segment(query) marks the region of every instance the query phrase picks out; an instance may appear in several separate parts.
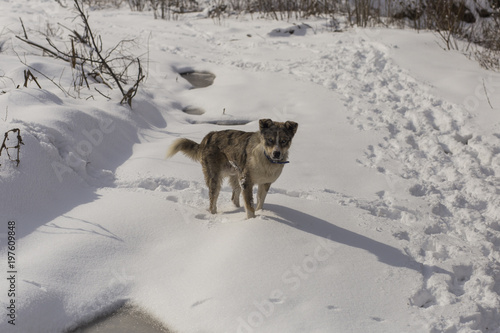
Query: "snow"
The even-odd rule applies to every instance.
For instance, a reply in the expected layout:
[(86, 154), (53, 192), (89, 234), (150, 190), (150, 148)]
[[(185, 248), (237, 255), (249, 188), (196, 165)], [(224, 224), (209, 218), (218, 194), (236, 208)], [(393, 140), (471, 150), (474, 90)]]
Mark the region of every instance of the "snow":
[[(0, 69), (0, 134), (19, 127), (23, 140), (19, 167), (2, 152), (0, 159), (1, 200), (0, 261), (4, 277), (0, 280), (1, 332), (60, 332), (70, 330), (128, 302), (178, 332), (500, 332), (500, 193), (499, 73), (485, 71), (458, 51), (444, 51), (433, 33), (386, 29), (348, 29), (341, 33), (330, 32), (324, 19), (311, 19), (298, 23), (259, 19), (244, 15), (216, 21), (190, 14), (171, 21), (153, 20), (151, 13), (130, 12), (127, 8), (89, 11), (91, 26), (102, 35), (105, 46), (134, 37), (138, 56), (147, 54), (148, 76), (130, 107), (119, 104), (119, 93), (97, 83), (92, 84), (113, 98), (109, 100), (92, 90), (71, 88), (74, 77), (68, 64), (42, 55), (13, 36), (23, 34), (18, 17), (22, 18), (30, 36), (58, 22), (71, 26), (74, 13), (52, 1), (4, 1), (0, 1), (2, 55)], [(271, 188), (264, 207), (254, 219), (246, 220), (244, 210), (232, 207), (230, 186), (224, 185), (218, 202), (219, 214), (211, 215), (207, 210), (209, 197), (199, 165), (181, 155), (165, 160), (168, 145), (181, 136), (199, 141), (210, 131), (231, 128), (256, 132), (260, 117), (300, 123), (284, 173)], [(16, 222), (16, 296), (8, 298), (7, 247), (8, 221)], [(214, 73), (214, 84), (195, 90), (178, 73), (193, 70)], [(42, 89), (32, 82), (25, 88), (22, 61), (47, 76), (34, 72)], [(16, 299), (16, 326), (7, 323), (9, 299)], [(182, 112), (187, 106), (205, 110), (199, 115)]]

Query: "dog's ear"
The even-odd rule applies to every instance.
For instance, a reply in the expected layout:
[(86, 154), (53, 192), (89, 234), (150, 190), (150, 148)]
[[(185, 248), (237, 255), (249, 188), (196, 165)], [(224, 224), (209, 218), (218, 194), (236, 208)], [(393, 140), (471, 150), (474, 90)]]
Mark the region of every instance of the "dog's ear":
[(260, 119), (259, 122), (260, 131), (264, 131), (262, 130), (272, 127), (274, 123), (271, 119)]
[(292, 133), (293, 136), (296, 132), (298, 128), (298, 123), (291, 121), (286, 121), (285, 124), (285, 128)]

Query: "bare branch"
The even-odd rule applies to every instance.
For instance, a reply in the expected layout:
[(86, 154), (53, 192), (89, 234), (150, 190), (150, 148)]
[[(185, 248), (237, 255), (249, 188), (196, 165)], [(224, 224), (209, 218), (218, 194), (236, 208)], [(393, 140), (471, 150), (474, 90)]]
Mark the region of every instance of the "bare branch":
[(30, 80), (35, 82), (40, 89), (41, 89), (41, 87), (36, 78), (32, 73), (30, 70), (24, 70), (24, 76), (25, 78), (24, 87), (27, 87), (28, 83)]
[(28, 39), (27, 33), (23, 22), (21, 18), (19, 18), (19, 19), (21, 23), (25, 38)]
[(140, 83), (145, 77), (142, 72), (142, 68), (139, 59), (137, 59), (139, 68), (138, 71), (138, 76), (136, 81), (133, 87), (131, 87), (128, 91), (123, 97), (121, 101), (121, 103), (122, 103), (126, 102), (131, 108), (132, 104), (132, 100), (135, 96), (137, 92)]
[[(0, 147), (0, 155), (1, 157), (2, 150), (6, 149), (5, 150), (9, 159), (17, 162), (17, 166), (19, 166), (20, 160), (20, 146), (24, 144), (22, 140), (22, 138), (20, 134), (20, 129), (16, 128), (10, 130), (5, 133), (4, 138), (4, 139), (1, 146)], [(9, 140), (9, 134), (10, 132), (17, 133), (17, 145), (13, 146), (7, 146), (6, 142)], [(17, 149), (17, 159), (13, 160), (9, 152), (9, 149)]]
[(487, 98), (487, 100), (491, 108), (492, 110), (493, 108), (493, 107), (490, 101), (487, 91), (485, 84), (484, 78), (482, 81), (483, 81), (483, 86), (485, 94)]
[[(101, 35), (95, 35), (89, 24), (88, 15), (83, 8), (83, 3), (77, 0), (74, 0), (74, 6), (77, 13), (76, 18), (80, 19), (85, 33), (81, 34), (76, 31), (61, 25), (64, 28), (70, 31), (70, 43), (64, 43), (66, 50), (60, 49), (61, 45), (57, 44), (49, 38), (46, 38), (48, 45), (43, 45), (28, 38), (26, 33), (24, 37), (20, 36), (15, 37), (33, 47), (40, 49), (46, 55), (68, 62), (71, 66), (74, 74), (80, 75), (80, 79), (73, 76), (73, 84), (75, 91), (79, 92), (79, 87), (86, 85), (90, 90), (90, 86), (87, 77), (92, 77), (98, 82), (102, 83), (112, 89), (112, 86), (105, 81), (114, 81), (121, 93), (123, 97), (121, 103), (131, 104), (133, 97), (136, 95), (139, 84), (145, 79), (139, 58), (133, 56), (124, 54), (125, 47), (126, 43), (130, 43), (134, 40), (123, 40), (118, 43), (108, 50), (103, 51), (103, 43)], [(125, 86), (130, 78), (129, 73), (131, 68), (135, 70), (137, 66), (137, 77), (132, 87), (127, 90)], [(30, 67), (31, 70), (41, 74), (59, 87), (66, 95), (70, 94), (52, 80), (48, 78), (42, 73)]]
[[(103, 65), (116, 83), (122, 94), (125, 96), (126, 94), (119, 80), (114, 72), (106, 61), (101, 54), (101, 52), (89, 24), (88, 19), (82, 8), (77, 0), (75, 0), (75, 6), (84, 24), (87, 29), (94, 50), (101, 61), (101, 65)], [(102, 46), (102, 40), (101, 42), (101, 48)]]
[(65, 96), (69, 96), (73, 98), (76, 98), (67, 92), (58, 84), (52, 79), (48, 77), (48, 76), (36, 69), (26, 63), (26, 61), (22, 60), (20, 56), (16, 52), (16, 54), (18, 58), (21, 63), (29, 68), (29, 69), (34, 71), (43, 76), (48, 80), (50, 81), (55, 85), (63, 92)]
[(28, 39), (17, 36), (15, 37), (19, 39), (22, 41), (30, 45), (40, 49), (55, 57), (65, 61), (69, 61), (68, 59), (49, 49), (39, 44)]

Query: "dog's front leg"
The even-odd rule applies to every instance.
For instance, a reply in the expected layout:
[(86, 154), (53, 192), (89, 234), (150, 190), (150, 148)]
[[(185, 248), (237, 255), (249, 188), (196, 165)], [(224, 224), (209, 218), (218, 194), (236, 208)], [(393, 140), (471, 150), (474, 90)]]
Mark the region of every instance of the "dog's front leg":
[(256, 210), (258, 210), (262, 209), (264, 201), (271, 185), (272, 184), (268, 183), (266, 184), (259, 184), (258, 186), (257, 199), (257, 203)]
[(243, 174), (240, 178), (240, 185), (242, 190), (244, 203), (247, 216), (248, 219), (256, 217), (255, 216), (255, 211), (253, 207), (253, 184), (248, 173), (243, 173)]

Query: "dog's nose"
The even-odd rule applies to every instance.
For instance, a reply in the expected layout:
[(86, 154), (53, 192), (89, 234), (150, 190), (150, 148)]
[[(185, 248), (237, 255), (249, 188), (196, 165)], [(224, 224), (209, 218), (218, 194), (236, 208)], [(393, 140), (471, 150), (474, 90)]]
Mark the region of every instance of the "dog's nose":
[(278, 159), (279, 159), (281, 154), (280, 151), (274, 151), (273, 154), (273, 158)]

